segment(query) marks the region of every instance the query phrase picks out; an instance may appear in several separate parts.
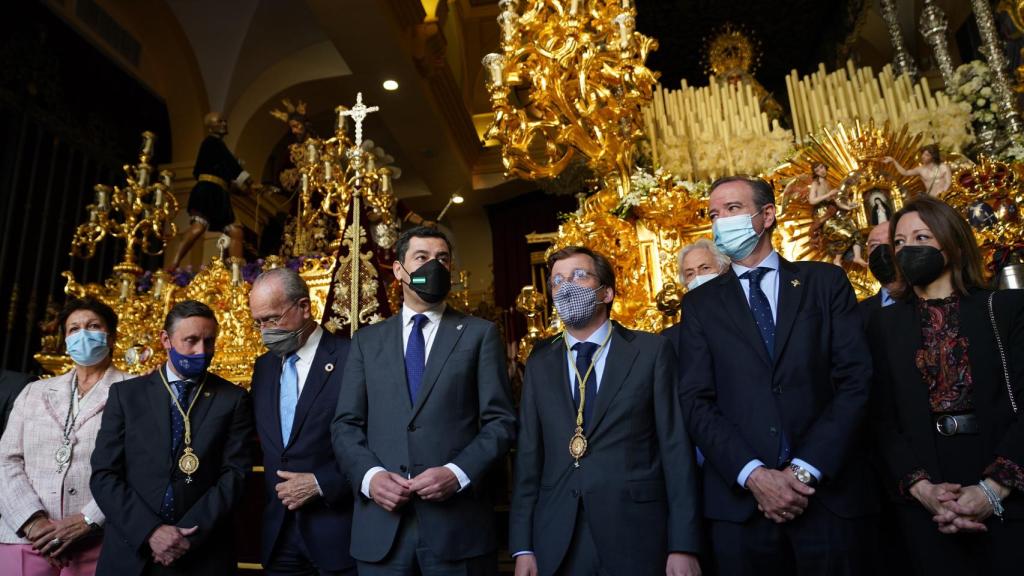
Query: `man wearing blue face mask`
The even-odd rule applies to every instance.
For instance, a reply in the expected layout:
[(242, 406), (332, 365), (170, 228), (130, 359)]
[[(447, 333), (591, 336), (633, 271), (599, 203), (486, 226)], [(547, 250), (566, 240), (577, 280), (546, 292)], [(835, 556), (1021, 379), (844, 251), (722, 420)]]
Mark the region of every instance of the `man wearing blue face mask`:
[(682, 397), (687, 426), (707, 459), (703, 468), (704, 514), (711, 522), (711, 543), (720, 574), (778, 574), (782, 575), (875, 574), (872, 516), (878, 511), (877, 494), (866, 459), (862, 423), (868, 399), (871, 365), (852, 288), (841, 268), (821, 262), (788, 262), (774, 250), (771, 239), (776, 217), (772, 186), (759, 179), (730, 176), (712, 184), (708, 208), (716, 246), (733, 261), (730, 270), (683, 298), (682, 349)]
[(218, 325), (212, 309), (200, 302), (189, 300), (176, 304), (169, 312), (160, 338), (170, 360), (153, 373), (112, 385), (92, 458), (91, 491), (106, 517), (106, 535), (97, 568), (97, 575), (182, 574), (215, 576), (235, 572), (231, 514), (242, 498), (245, 474), (251, 466), (248, 442), (253, 430), (248, 394), (242, 389), (207, 371), (214, 354)]

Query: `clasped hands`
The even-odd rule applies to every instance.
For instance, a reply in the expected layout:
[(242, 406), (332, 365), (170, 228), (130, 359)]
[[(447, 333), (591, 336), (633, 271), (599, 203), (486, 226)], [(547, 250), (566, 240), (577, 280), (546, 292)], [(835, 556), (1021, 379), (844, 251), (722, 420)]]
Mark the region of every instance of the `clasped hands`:
[(460, 487), (458, 479), (450, 469), (442, 466), (429, 468), (413, 478), (408, 479), (392, 472), (382, 471), (375, 474), (371, 477), (369, 490), (372, 500), (386, 510), (392, 512), (406, 503), (415, 495), (426, 501), (437, 502), (445, 501), (458, 491)]
[(23, 531), (35, 550), (45, 557), (50, 565), (59, 568), (66, 566), (68, 562), (64, 554), (70, 545), (91, 531), (91, 527), (85, 523), (83, 514), (75, 514), (63, 519), (53, 520), (43, 515), (37, 516), (26, 524)]
[[(938, 526), (938, 530), (945, 534), (953, 534), (961, 532), (983, 532), (987, 531), (984, 521), (993, 514), (992, 506), (985, 494), (979, 486), (973, 485), (964, 487), (958, 484), (948, 483), (934, 484), (925, 478), (911, 485), (910, 494), (933, 514), (933, 520)], [(994, 490), (999, 497), (1005, 499), (1011, 490), (996, 482), (986, 479), (988, 486)]]
[(809, 497), (815, 493), (815, 489), (800, 482), (793, 473), (787, 470), (774, 470), (760, 465), (748, 477), (746, 486), (753, 494), (758, 504), (758, 509), (763, 513), (765, 517), (779, 524), (793, 520), (804, 512), (809, 502)]

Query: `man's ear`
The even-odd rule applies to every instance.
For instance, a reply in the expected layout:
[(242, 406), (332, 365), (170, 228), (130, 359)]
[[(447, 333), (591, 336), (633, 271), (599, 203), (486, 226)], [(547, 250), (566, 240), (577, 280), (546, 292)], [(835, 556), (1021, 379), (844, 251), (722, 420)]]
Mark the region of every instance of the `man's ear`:
[(776, 206), (773, 204), (766, 204), (764, 207), (764, 221), (765, 229), (769, 228), (776, 223)]
[(605, 287), (605, 292), (604, 296), (601, 301), (603, 304), (610, 305), (614, 298), (614, 289), (610, 287)]

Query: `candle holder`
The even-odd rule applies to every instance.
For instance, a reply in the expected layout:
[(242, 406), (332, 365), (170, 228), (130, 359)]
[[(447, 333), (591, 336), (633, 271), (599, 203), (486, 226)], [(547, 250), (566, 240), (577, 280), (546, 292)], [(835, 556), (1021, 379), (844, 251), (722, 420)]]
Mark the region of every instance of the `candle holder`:
[(98, 244), (108, 236), (125, 240), (126, 245), (122, 261), (113, 268), (115, 272), (136, 275), (143, 273), (136, 261), (135, 248), (147, 255), (158, 255), (163, 253), (167, 242), (177, 234), (177, 228), (173, 221), (178, 211), (177, 200), (171, 192), (172, 174), (166, 170), (159, 172), (159, 182), (150, 182), (153, 167), (150, 163), (154, 147), (155, 135), (147, 130), (142, 135), (143, 140), (137, 165), (125, 165), (126, 185), (122, 187), (99, 184), (94, 186), (94, 203), (87, 205), (89, 219), (77, 227), (72, 242), (70, 255), (85, 258), (93, 257)]

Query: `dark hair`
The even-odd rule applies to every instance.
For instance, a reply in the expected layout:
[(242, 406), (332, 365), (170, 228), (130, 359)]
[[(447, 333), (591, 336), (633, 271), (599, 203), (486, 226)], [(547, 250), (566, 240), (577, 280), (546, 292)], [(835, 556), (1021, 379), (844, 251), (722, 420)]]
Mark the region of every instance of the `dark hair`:
[[(752, 192), (753, 200), (756, 209), (761, 210), (765, 206), (769, 204), (775, 205), (774, 189), (771, 184), (761, 178), (742, 175), (734, 175), (717, 179), (711, 185), (708, 192), (709, 196), (719, 187), (725, 184), (733, 182), (744, 182), (749, 186)], [(777, 219), (768, 230), (769, 232), (773, 231), (777, 223)]]
[(171, 336), (177, 323), (181, 320), (192, 317), (199, 317), (212, 319), (216, 324), (217, 320), (212, 309), (207, 305), (201, 302), (194, 300), (185, 300), (176, 304), (171, 308), (166, 317), (163, 329)]
[(58, 316), (59, 328), (63, 335), (66, 331), (66, 323), (69, 317), (75, 312), (81, 310), (87, 310), (93, 312), (99, 316), (104, 322), (108, 331), (108, 339), (112, 340), (116, 336), (118, 324), (118, 316), (110, 306), (92, 297), (87, 297), (83, 298), (71, 297), (65, 304)]
[(589, 256), (594, 263), (595, 273), (602, 285), (615, 291), (615, 278), (614, 269), (610, 261), (603, 255), (588, 248), (580, 246), (569, 246), (556, 251), (548, 256), (547, 260), (547, 264), (549, 271), (553, 268), (554, 263), (578, 254)]
[[(947, 263), (951, 271), (954, 289), (961, 295), (967, 295), (969, 289), (985, 286), (985, 280), (981, 254), (974, 233), (967, 221), (953, 208), (941, 200), (925, 195), (919, 195), (905, 204), (900, 210), (895, 213), (890, 223), (890, 237), (895, 238), (897, 223), (905, 215), (914, 211), (928, 227), (946, 256)], [(908, 286), (899, 297), (909, 297), (914, 293)], [(905, 277), (903, 271), (899, 270), (900, 276)], [(900, 261), (896, 258), (898, 270)]]
[(436, 229), (424, 226), (417, 226), (402, 233), (398, 241), (396, 252), (397, 260), (403, 263), (409, 247), (412, 238), (439, 238), (445, 241), (450, 254), (453, 251), (451, 243), (448, 237), (442, 232)]
[(938, 165), (942, 163), (942, 161), (938, 145), (936, 144), (931, 144), (920, 147), (920, 153), (927, 151), (931, 156), (935, 164)]

